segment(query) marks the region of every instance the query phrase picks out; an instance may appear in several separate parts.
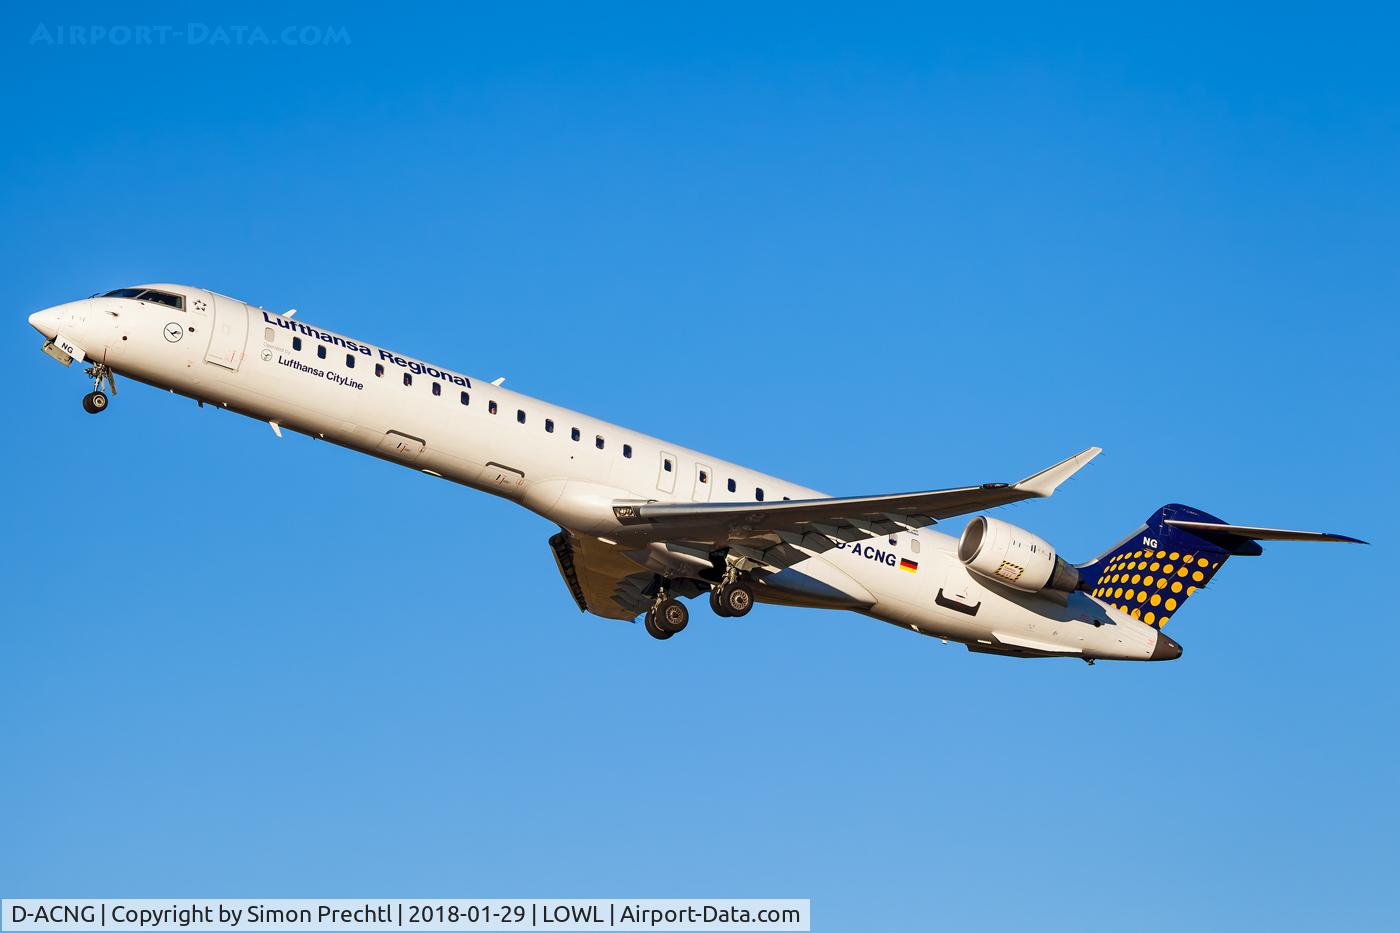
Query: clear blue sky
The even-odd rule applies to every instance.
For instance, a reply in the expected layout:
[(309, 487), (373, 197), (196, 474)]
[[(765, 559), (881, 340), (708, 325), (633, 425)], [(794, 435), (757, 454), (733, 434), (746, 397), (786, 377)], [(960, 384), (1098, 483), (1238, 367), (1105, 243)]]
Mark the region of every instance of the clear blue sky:
[[(0, 640), (0, 894), (7, 896), (811, 896), (817, 930), (1375, 928), (1393, 919), (1397, 785), (1394, 573), (1400, 101), (1394, 18), (1363, 8), (1036, 9), (570, 6), (426, 8), (400, 4), (367, 8), (6, 8), (0, 26), (0, 259), (7, 334), (0, 383), (8, 414)], [(1183, 501), (1233, 521), (1346, 531), (1373, 547), (1273, 545), (1262, 559), (1237, 561), (1169, 627), (1186, 654), (1172, 665), (1021, 662), (982, 657), (852, 615), (760, 607), (745, 620), (716, 620), (699, 604), (685, 636), (657, 644), (635, 626), (578, 615), (552, 563), (546, 522), (491, 498), (130, 383), (99, 419), (80, 411), (83, 380), (40, 355), (28, 312), (100, 290), (155, 279), (199, 284), (462, 370), (832, 492), (851, 495), (1014, 478), (1093, 443), (1108, 452), (1051, 500), (1006, 510), (1077, 560), (1094, 556), (1166, 501)], [(63, 43), (59, 26), (212, 27), (333, 25), (350, 44)]]

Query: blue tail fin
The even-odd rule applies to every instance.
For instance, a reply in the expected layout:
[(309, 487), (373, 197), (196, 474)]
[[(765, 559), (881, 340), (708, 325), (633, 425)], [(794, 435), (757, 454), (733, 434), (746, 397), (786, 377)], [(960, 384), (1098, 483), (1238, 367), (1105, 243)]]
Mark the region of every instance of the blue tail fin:
[(1256, 556), (1263, 550), (1255, 541), (1239, 535), (1187, 529), (1167, 523), (1171, 520), (1225, 525), (1219, 518), (1181, 504), (1168, 504), (1157, 510), (1139, 530), (1093, 561), (1079, 566), (1082, 584), (1090, 594), (1160, 629), (1196, 591), (1208, 584), (1230, 556)]

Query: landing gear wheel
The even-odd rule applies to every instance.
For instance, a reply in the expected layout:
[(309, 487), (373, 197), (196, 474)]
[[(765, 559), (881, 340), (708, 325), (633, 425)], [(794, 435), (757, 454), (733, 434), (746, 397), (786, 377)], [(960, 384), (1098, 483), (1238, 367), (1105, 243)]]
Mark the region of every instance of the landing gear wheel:
[(669, 639), (675, 633), (662, 630), (659, 626), (656, 607), (647, 609), (644, 619), (644, 626), (647, 632), (654, 638), (661, 640)]
[(722, 614), (729, 617), (741, 617), (746, 615), (751, 609), (753, 605), (753, 593), (749, 586), (744, 583), (736, 582), (719, 588), (714, 598), (723, 610)]
[(676, 634), (683, 630), (688, 625), (688, 608), (681, 602), (673, 598), (668, 598), (660, 603), (655, 609), (656, 624), (657, 628), (671, 635)]
[(86, 412), (93, 414), (99, 413), (105, 410), (108, 404), (108, 398), (106, 394), (100, 391), (94, 391), (84, 396), (82, 402), (83, 407)]
[(715, 615), (721, 617), (730, 617), (731, 614), (726, 609), (720, 596), (721, 588), (717, 587), (711, 589), (709, 596), (710, 607)]

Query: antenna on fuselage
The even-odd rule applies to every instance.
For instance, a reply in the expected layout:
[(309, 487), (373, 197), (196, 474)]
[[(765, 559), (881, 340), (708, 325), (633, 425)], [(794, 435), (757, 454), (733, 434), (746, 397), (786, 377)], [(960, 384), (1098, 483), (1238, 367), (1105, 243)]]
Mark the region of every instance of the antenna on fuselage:
[(285, 312), (283, 316), (289, 318), (293, 316), (297, 313), (297, 309), (293, 308)]
[(491, 384), (494, 386), (501, 386), (504, 382), (506, 377), (502, 376), (492, 381)]

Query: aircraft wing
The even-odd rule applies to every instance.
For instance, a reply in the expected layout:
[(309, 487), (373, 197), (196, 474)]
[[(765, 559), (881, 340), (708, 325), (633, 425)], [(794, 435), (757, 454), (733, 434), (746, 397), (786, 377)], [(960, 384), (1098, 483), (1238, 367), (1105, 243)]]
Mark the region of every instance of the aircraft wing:
[(1033, 498), (1045, 497), (1102, 451), (1094, 446), (1014, 484), (991, 483), (967, 487), (900, 494), (771, 502), (719, 503), (654, 502), (632, 501), (614, 503), (613, 510), (619, 522), (631, 530), (649, 529), (652, 540), (724, 546), (756, 562), (774, 567), (786, 567), (806, 557), (797, 546), (820, 553), (836, 546), (838, 541), (851, 542), (933, 524), (940, 519), (966, 514)]

